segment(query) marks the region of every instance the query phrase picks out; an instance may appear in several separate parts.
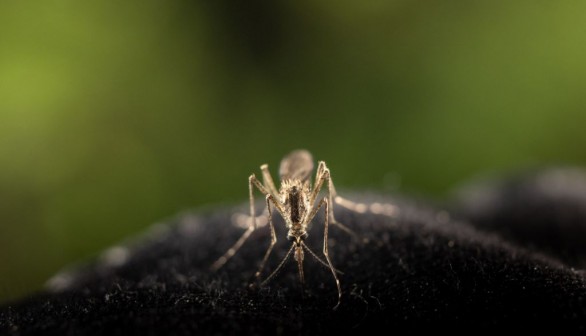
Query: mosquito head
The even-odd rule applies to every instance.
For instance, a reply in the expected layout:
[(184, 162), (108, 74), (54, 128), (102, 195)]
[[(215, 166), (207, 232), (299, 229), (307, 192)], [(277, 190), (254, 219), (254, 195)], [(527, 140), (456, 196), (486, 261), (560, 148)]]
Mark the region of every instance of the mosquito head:
[(297, 233), (289, 232), (287, 236), (287, 239), (291, 242), (295, 243), (298, 246), (300, 246), (303, 241), (308, 237), (308, 233), (307, 232)]

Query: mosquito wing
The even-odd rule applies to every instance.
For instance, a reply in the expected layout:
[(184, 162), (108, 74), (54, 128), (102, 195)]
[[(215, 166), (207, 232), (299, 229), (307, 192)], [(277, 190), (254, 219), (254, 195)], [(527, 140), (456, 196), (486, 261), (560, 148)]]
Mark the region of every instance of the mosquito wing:
[(297, 180), (305, 181), (309, 179), (312, 173), (314, 166), (312, 155), (306, 150), (295, 150), (283, 158), (281, 162), (279, 172), (281, 180), (292, 180), (299, 179)]

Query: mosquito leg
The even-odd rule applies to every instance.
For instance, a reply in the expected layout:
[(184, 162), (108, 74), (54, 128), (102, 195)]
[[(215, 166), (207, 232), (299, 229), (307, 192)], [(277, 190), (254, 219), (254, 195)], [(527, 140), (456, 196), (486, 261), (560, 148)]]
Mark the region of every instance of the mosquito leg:
[[(330, 174), (328, 169), (326, 168), (328, 184), (328, 197), (329, 203), (333, 206), (335, 200), (336, 203), (342, 205), (338, 201), (341, 197), (337, 196), (336, 190), (334, 186), (333, 181)], [(347, 233), (356, 238), (359, 236), (352, 230), (345, 225), (339, 222), (335, 218), (333, 208), (330, 212), (330, 218), (333, 225), (335, 225)], [(346, 201), (355, 204), (357, 204), (350, 201)]]
[[(335, 188), (333, 181), (330, 176), (329, 180), (328, 185), (330, 196), (330, 203), (333, 201), (338, 205), (357, 213), (364, 213), (368, 211), (377, 214), (382, 214), (391, 217), (397, 216), (399, 210), (397, 206), (392, 204), (383, 204), (377, 203), (369, 205), (367, 204), (354, 202), (338, 195)], [(340, 225), (342, 223), (337, 222), (333, 216), (333, 211), (332, 216), (333, 224)]]
[(324, 239), (323, 252), (330, 269), (335, 280), (338, 292), (338, 300), (336, 305), (333, 309), (335, 310), (340, 306), (342, 293), (340, 282), (337, 276), (335, 268), (333, 266), (329, 256), (328, 247), (328, 242), (329, 220), (329, 213), (331, 209), (329, 207), (329, 201), (325, 198), (321, 201), (325, 203), (325, 211), (326, 213), (324, 227)]
[(260, 168), (262, 172), (263, 176), (263, 183), (275, 198), (276, 197), (280, 194), (279, 193), (275, 185), (268, 168), (268, 164), (263, 164)]
[[(329, 202), (327, 197), (323, 197), (317, 206), (313, 209), (308, 218), (308, 223), (312, 220), (320, 208), (325, 205), (325, 218), (324, 237), (324, 241), (323, 252), (325, 256), (327, 262), (327, 266), (331, 271), (334, 277), (338, 291), (338, 301), (334, 309), (337, 309), (340, 303), (341, 299), (341, 288), (339, 280), (336, 273), (339, 272), (333, 266), (329, 257), (328, 248), (328, 242), (329, 222), (330, 214), (331, 210), (329, 206)], [(312, 253), (312, 252), (306, 245), (305, 247)], [(319, 260), (320, 260), (318, 256), (314, 256)]]
[[(274, 205), (280, 213), (284, 213), (284, 206), (281, 202), (277, 197), (279, 194), (275, 187), (271, 177), (268, 171), (268, 165), (264, 165), (260, 168), (263, 169), (264, 167), (263, 174), (263, 178), (271, 185), (266, 186), (259, 181), (253, 173), (249, 179), (249, 189), (252, 190), (250, 183), (257, 187), (259, 191), (265, 195), (272, 195), (273, 197), (272, 200)], [(251, 196), (251, 214), (255, 213), (254, 212), (254, 203), (252, 200), (252, 196)], [(273, 195), (272, 192), (277, 192)], [(250, 191), (251, 195), (252, 195), (252, 191)], [(266, 177), (265, 175), (266, 170)]]
[(259, 191), (266, 195), (270, 193), (266, 189), (258, 180), (253, 173), (249, 178), (249, 190), (250, 212), (250, 218), (249, 227), (232, 247), (222, 256), (213, 263), (211, 267), (211, 271), (216, 271), (222, 267), (229, 259), (233, 257), (252, 233), (257, 227), (255, 211), (254, 196), (254, 185), (259, 189)]
[(271, 241), (257, 272), (255, 274), (257, 281), (260, 277), (268, 259), (273, 248), (277, 241), (276, 233), (275, 230), (274, 225), (272, 221), (272, 213), (270, 203), (271, 200), (274, 204), (274, 197), (270, 194), (266, 196), (266, 203), (268, 211), (268, 222), (270, 227), (271, 235)]
[[(327, 181), (328, 193), (328, 199), (333, 208), (334, 200), (338, 198), (336, 194), (336, 191), (331, 178), (330, 172), (326, 165), (324, 161), (320, 161), (318, 165), (317, 171), (315, 179), (316, 180), (314, 189), (310, 197), (310, 204), (314, 204), (315, 200), (318, 195), (320, 190), (325, 182)], [(334, 212), (330, 210), (329, 219), (333, 225), (335, 225), (353, 237), (358, 238), (358, 235), (352, 230), (345, 225), (339, 222), (335, 219)]]
[[(260, 168), (263, 174), (263, 183), (261, 184), (255, 179), (252, 183), (264, 194), (270, 194), (274, 197), (273, 204), (281, 211), (284, 207), (279, 200), (279, 193), (275, 186), (274, 182), (269, 172), (267, 164), (263, 164)], [(268, 208), (265, 208), (261, 215), (256, 216), (256, 228), (262, 227), (266, 225), (268, 221)], [(242, 227), (247, 227), (250, 220), (249, 216), (243, 215), (237, 215), (235, 220), (236, 224)]]
[(334, 201), (337, 204), (345, 208), (358, 213), (365, 213), (368, 209), (368, 205), (361, 203), (357, 203), (344, 198), (338, 195), (331, 177), (330, 177), (328, 182), (328, 186), (330, 197), (330, 202)]
[[(398, 212), (398, 208), (392, 204), (380, 205), (374, 207), (367, 204), (354, 202), (338, 195), (329, 170), (324, 162), (320, 160), (318, 167), (316, 177), (316, 187), (314, 190), (312, 195), (314, 201), (322, 186), (323, 182), (317, 180), (321, 179), (328, 180), (329, 201), (332, 206), (335, 204), (339, 205), (349, 210), (359, 213), (364, 213), (368, 211), (384, 214), (390, 216), (394, 216)], [(346, 227), (335, 219), (333, 210), (330, 219), (334, 225), (338, 226), (349, 233), (353, 234), (350, 229)]]
[(315, 184), (313, 189), (310, 195), (309, 200), (310, 204), (314, 204), (317, 197), (322, 187), (325, 180), (325, 174), (327, 169), (325, 165), (325, 162), (321, 161), (320, 160), (316, 173), (315, 180)]

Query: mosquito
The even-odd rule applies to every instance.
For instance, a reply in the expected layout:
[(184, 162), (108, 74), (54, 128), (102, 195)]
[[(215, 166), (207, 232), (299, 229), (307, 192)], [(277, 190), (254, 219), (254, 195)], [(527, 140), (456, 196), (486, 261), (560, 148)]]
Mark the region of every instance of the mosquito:
[[(324, 161), (319, 161), (314, 181), (313, 189), (310, 181), (314, 166), (312, 155), (306, 150), (295, 150), (283, 158), (280, 164), (279, 173), (281, 182), (280, 189), (277, 189), (266, 164), (261, 165), (262, 177), (262, 184), (253, 173), (249, 178), (250, 219), (249, 227), (232, 247), (211, 266), (212, 270), (219, 270), (230, 258), (234, 256), (249, 237), (257, 228), (257, 218), (255, 214), (254, 190), (255, 186), (266, 198), (267, 213), (271, 236), (271, 242), (254, 277), (259, 280), (263, 270), (277, 241), (275, 229), (272, 220), (272, 207), (276, 208), (285, 221), (287, 231), (287, 238), (292, 244), (286, 255), (277, 267), (260, 285), (263, 286), (275, 277), (288, 260), (293, 255), (298, 267), (299, 279), (302, 285), (305, 283), (303, 264), (305, 250), (321, 264), (330, 270), (335, 281), (338, 293), (338, 300), (334, 310), (338, 307), (341, 301), (342, 292), (340, 283), (337, 273), (341, 273), (332, 264), (328, 248), (328, 240), (329, 224), (332, 224), (353, 235), (353, 231), (336, 221), (332, 209), (333, 201), (346, 207), (352, 206), (353, 202), (349, 201), (337, 196), (330, 172)], [(318, 212), (323, 206), (325, 210), (323, 252), (325, 261), (309, 248), (304, 242), (308, 235), (308, 227)], [(327, 194), (317, 202), (318, 195), (325, 183), (327, 187)]]

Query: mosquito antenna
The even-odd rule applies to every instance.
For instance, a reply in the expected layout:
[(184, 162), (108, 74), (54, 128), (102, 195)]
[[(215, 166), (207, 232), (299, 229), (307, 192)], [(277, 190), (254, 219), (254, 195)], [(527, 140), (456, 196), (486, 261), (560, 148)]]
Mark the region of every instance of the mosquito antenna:
[[(330, 268), (330, 266), (314, 252), (304, 243), (302, 241), (301, 244), (311, 256), (323, 266), (329, 270)], [(344, 273), (342, 271), (335, 269), (336, 273), (341, 274), (343, 275)]]
[(292, 252), (295, 246), (293, 243), (291, 247), (281, 262), (275, 270), (261, 283), (261, 287), (264, 286), (280, 273), (280, 272), (288, 259), (289, 259)]

